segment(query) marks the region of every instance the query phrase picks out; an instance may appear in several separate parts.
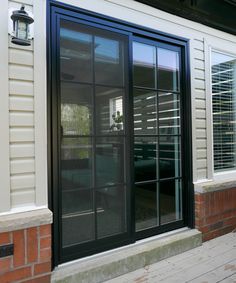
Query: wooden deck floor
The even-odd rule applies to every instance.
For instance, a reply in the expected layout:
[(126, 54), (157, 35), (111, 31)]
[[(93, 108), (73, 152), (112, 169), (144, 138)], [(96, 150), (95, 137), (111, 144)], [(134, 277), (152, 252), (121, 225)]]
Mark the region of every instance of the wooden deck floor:
[(231, 233), (204, 243), (202, 246), (167, 259), (127, 274), (105, 282), (108, 283), (125, 283), (129, 282), (138, 283), (157, 283), (161, 282), (168, 283), (181, 283), (185, 282), (198, 283), (214, 283), (218, 282), (227, 283), (236, 283), (236, 233)]

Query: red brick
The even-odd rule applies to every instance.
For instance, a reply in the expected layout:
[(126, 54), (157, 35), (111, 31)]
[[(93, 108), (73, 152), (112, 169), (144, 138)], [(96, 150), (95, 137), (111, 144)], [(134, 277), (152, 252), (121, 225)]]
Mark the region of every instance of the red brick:
[(34, 262), (38, 260), (38, 240), (37, 229), (38, 228), (35, 227), (27, 229), (27, 262), (30, 263)]
[(233, 225), (231, 226), (236, 227), (236, 215), (235, 217), (229, 218), (224, 220), (224, 226)]
[(200, 227), (199, 230), (204, 234), (210, 231), (210, 227), (208, 226), (203, 226), (205, 227)]
[(13, 232), (14, 251), (14, 255), (13, 259), (14, 267), (18, 267), (24, 265), (25, 263), (25, 243), (24, 230), (21, 230)]
[(0, 261), (0, 274), (4, 273), (10, 270), (11, 266), (12, 257), (9, 257), (5, 258), (1, 258)]
[(50, 283), (51, 281), (51, 275), (46, 275), (44, 276), (43, 276), (32, 279), (24, 281), (20, 281), (23, 283)]
[(10, 233), (6, 232), (5, 233), (1, 233), (0, 236), (0, 245), (2, 245), (6, 244), (11, 243), (10, 237)]
[(8, 272), (4, 274), (0, 275), (0, 282), (3, 283), (10, 283), (19, 280), (31, 277), (31, 268), (29, 267), (24, 267), (22, 268), (16, 269), (13, 271)]
[(51, 235), (51, 226), (49, 223), (48, 225), (44, 225), (40, 226), (40, 237), (44, 236), (48, 236)]
[(202, 203), (203, 199), (203, 198), (202, 194), (195, 194), (195, 201), (201, 203)]
[(40, 249), (49, 248), (51, 247), (51, 236), (49, 236), (47, 237), (41, 238), (40, 241)]
[(46, 263), (35, 264), (34, 267), (34, 275), (36, 275), (46, 273), (51, 272), (51, 262), (44, 262)]
[(46, 262), (51, 260), (51, 248), (47, 249), (40, 250), (40, 262)]

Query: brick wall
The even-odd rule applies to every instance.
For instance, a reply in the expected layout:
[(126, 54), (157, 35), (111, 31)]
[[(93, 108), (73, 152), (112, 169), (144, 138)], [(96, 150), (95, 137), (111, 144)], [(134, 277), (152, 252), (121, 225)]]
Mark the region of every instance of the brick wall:
[(200, 193), (195, 193), (195, 220), (196, 228), (203, 233), (203, 242), (230, 232), (236, 229), (236, 188), (227, 189), (218, 191)]
[(2, 283), (13, 282), (17, 281), (19, 283), (23, 282), (26, 283), (46, 283), (50, 282), (51, 266), (51, 224), (46, 224), (48, 225), (44, 225), (11, 232), (0, 233), (0, 246), (13, 243), (14, 245), (14, 255), (2, 258), (0, 258), (0, 282)]

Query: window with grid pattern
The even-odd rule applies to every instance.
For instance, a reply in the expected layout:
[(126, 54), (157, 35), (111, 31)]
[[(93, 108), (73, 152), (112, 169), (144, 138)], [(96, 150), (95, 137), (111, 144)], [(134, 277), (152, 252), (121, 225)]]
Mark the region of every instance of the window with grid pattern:
[(214, 144), (213, 148), (214, 156), (214, 170), (217, 172), (236, 169), (236, 58), (231, 56), (214, 51), (212, 54), (212, 101), (213, 123), (213, 140)]

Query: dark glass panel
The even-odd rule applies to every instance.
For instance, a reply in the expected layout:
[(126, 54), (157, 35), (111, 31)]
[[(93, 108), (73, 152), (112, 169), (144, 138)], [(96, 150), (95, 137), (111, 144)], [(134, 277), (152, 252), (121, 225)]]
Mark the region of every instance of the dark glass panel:
[(135, 182), (139, 182), (143, 181), (154, 180), (158, 178), (157, 171), (158, 170), (157, 163), (157, 147), (158, 147), (156, 138), (148, 137), (150, 138), (144, 137), (135, 137), (134, 148), (134, 160), (135, 178)]
[(111, 86), (124, 86), (124, 43), (118, 39), (111, 39), (106, 37), (95, 36), (95, 76), (95, 84), (103, 84)]
[(157, 134), (157, 93), (153, 91), (147, 90), (141, 90), (134, 88), (134, 121), (134, 134), (137, 135), (142, 134), (140, 135), (151, 134)]
[(97, 138), (96, 141), (96, 186), (99, 187), (113, 185), (119, 183), (124, 183), (124, 172), (125, 168), (124, 163), (124, 141), (122, 138), (112, 137), (107, 138)]
[(166, 181), (160, 182), (160, 202), (161, 220), (161, 224), (165, 224), (166, 223), (175, 221), (183, 219), (182, 218), (182, 190), (181, 181), (179, 180), (168, 180), (170, 181)]
[(180, 105), (179, 96), (178, 94), (166, 93), (159, 93), (159, 99), (158, 97), (159, 102), (158, 109), (159, 109), (158, 113), (159, 123), (159, 134), (166, 135), (174, 134), (172, 135), (180, 134)]
[(60, 61), (61, 79), (63, 80), (81, 82), (92, 82), (93, 78), (92, 73), (92, 35), (90, 35), (89, 29), (81, 25), (67, 21), (62, 21), (60, 31)]
[(94, 220), (93, 197), (93, 193), (91, 189), (78, 189), (74, 190), (70, 190), (62, 192), (62, 214), (63, 212), (62, 219), (62, 243), (64, 247), (85, 242), (90, 241), (95, 239), (94, 228)]
[(72, 138), (62, 137), (61, 142), (61, 181), (62, 191), (75, 188), (92, 187), (92, 150), (91, 139), (87, 138)]
[(179, 89), (179, 56), (178, 52), (160, 48), (158, 48), (158, 87), (159, 89), (168, 90), (178, 91)]
[(124, 91), (123, 89), (107, 87), (96, 87), (96, 134), (123, 134), (123, 127), (124, 123), (123, 114), (123, 107)]
[(159, 220), (157, 206), (158, 208), (158, 191), (157, 193), (158, 188), (158, 184), (156, 183), (152, 183), (150, 184), (144, 184), (136, 185), (135, 190), (135, 201), (136, 205), (135, 207), (136, 227), (136, 231), (142, 230), (157, 226)]
[(156, 47), (142, 43), (134, 42), (133, 45), (133, 80), (134, 86), (147, 87), (152, 88), (156, 88)]
[(61, 132), (62, 136), (73, 135), (90, 135), (92, 131), (92, 103), (93, 105), (92, 99), (93, 91), (91, 86), (83, 85), (84, 84), (68, 83), (62, 82), (61, 85)]
[(159, 175), (160, 179), (167, 178), (175, 177), (179, 177), (180, 175), (180, 165), (181, 167), (180, 160), (180, 137), (178, 136), (162, 136), (160, 137), (159, 138)]
[(125, 202), (126, 204), (125, 190), (123, 186), (116, 187), (108, 187), (96, 190), (97, 215), (97, 230), (98, 238), (101, 238), (125, 232), (126, 230), (126, 207)]

